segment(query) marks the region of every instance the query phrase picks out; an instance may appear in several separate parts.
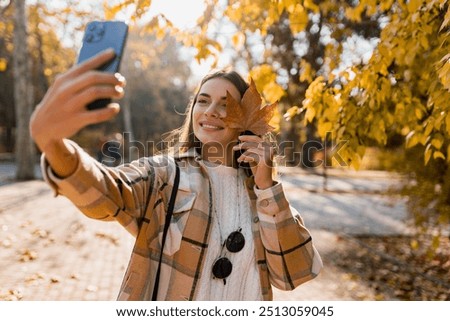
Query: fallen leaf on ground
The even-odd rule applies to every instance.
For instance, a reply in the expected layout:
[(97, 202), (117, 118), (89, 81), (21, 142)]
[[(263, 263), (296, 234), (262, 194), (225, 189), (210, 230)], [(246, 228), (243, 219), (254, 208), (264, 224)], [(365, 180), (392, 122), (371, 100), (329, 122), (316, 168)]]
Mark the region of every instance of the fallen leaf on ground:
[(102, 238), (108, 240), (115, 245), (118, 245), (119, 241), (119, 239), (115, 236), (102, 232), (96, 232), (95, 236), (99, 238)]
[(25, 262), (31, 261), (37, 259), (38, 255), (37, 252), (29, 249), (25, 249), (24, 251), (23, 249), (20, 259), (20, 261)]
[(87, 285), (86, 291), (91, 292), (96, 292), (98, 289), (98, 287), (94, 285), (89, 285), (88, 287)]

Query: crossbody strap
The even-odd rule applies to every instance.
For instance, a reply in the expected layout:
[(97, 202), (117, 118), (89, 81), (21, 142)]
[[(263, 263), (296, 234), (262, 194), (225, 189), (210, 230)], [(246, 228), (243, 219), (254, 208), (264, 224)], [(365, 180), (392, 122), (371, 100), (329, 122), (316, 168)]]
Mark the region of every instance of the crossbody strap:
[(160, 258), (159, 259), (158, 267), (155, 278), (155, 283), (152, 296), (152, 301), (156, 301), (158, 292), (160, 273), (163, 251), (168, 230), (170, 224), (173, 211), (174, 205), (179, 184), (180, 173), (179, 166), (175, 160), (176, 173), (171, 195), (168, 206), (168, 209), (166, 215), (164, 228), (161, 246)]

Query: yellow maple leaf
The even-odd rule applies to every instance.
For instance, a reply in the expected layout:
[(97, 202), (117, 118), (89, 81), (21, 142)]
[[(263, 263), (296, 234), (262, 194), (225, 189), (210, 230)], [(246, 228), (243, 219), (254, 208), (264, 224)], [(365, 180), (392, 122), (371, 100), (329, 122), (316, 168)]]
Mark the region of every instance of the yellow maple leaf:
[(260, 94), (257, 90), (253, 79), (251, 79), (250, 85), (244, 94), (240, 102), (236, 101), (227, 91), (226, 113), (226, 117), (223, 119), (227, 126), (231, 128), (237, 129), (242, 132), (245, 131), (250, 131), (256, 135), (263, 135), (274, 129), (269, 123), (273, 116), (278, 102), (262, 106), (262, 100)]

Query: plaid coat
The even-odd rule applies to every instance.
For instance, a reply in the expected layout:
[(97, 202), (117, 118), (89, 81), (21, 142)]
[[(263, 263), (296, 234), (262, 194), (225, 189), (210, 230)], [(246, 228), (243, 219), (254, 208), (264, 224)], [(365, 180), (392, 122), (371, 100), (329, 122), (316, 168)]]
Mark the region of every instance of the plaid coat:
[[(174, 159), (168, 155), (142, 158), (129, 164), (116, 168), (105, 167), (93, 159), (73, 142), (79, 157), (79, 165), (74, 174), (64, 179), (57, 179), (42, 156), (42, 168), (44, 177), (57, 194), (65, 195), (86, 215), (94, 219), (107, 221), (116, 220), (137, 238), (124, 279), (117, 300), (147, 300), (151, 299), (159, 256), (166, 211), (171, 192), (175, 174)], [(312, 242), (311, 236), (298, 213), (289, 204), (279, 183), (271, 188), (255, 193), (253, 178), (247, 178), (246, 185), (251, 202), (252, 216), (252, 228), (255, 245), (255, 255), (260, 277), (263, 300), (272, 300), (271, 285), (283, 290), (292, 290), (301, 284), (317, 276), (322, 266), (322, 261)], [(179, 157), (180, 181), (172, 218), (163, 253), (158, 296), (158, 300), (194, 300), (207, 249), (212, 220), (212, 202), (209, 191), (210, 184), (207, 172), (195, 151), (191, 150)]]

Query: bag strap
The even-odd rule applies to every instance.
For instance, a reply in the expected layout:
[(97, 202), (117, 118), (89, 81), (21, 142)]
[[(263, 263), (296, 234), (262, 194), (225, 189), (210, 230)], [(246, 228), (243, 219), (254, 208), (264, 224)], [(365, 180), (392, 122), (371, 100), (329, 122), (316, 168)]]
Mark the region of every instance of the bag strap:
[(162, 240), (160, 256), (159, 260), (158, 267), (155, 278), (155, 283), (152, 296), (152, 301), (157, 301), (157, 296), (159, 284), (160, 273), (163, 251), (168, 230), (170, 224), (173, 211), (174, 205), (179, 184), (180, 172), (178, 164), (175, 159), (176, 173), (171, 195), (166, 215), (164, 228)]

